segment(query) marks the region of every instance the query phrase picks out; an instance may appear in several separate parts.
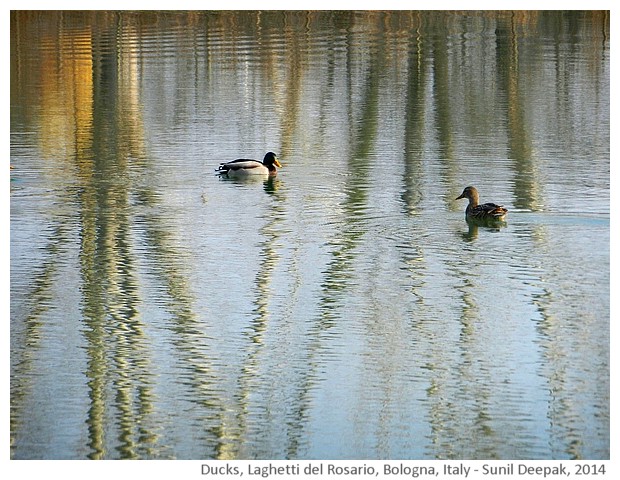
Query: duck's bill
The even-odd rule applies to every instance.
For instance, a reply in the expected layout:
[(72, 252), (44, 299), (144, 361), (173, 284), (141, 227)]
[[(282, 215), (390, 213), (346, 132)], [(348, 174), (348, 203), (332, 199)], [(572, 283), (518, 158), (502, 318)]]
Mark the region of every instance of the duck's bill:
[(274, 161), (274, 163), (277, 167), (282, 168), (282, 166), (278, 160), (277, 157)]

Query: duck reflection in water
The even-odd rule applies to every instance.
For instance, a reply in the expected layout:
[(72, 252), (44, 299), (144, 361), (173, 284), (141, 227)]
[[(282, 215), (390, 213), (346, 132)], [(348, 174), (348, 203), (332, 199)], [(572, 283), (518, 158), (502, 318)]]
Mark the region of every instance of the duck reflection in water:
[(229, 182), (241, 187), (247, 186), (248, 188), (252, 185), (262, 184), (265, 193), (272, 194), (276, 192), (282, 184), (282, 181), (274, 175), (262, 176), (264, 175), (251, 175), (239, 177), (230, 177), (226, 175), (220, 175), (219, 180)]
[(269, 194), (272, 194), (276, 192), (280, 186), (281, 185), (281, 181), (274, 176), (270, 176), (264, 181), (263, 185), (264, 191)]
[(471, 241), (475, 240), (478, 236), (479, 230), (481, 228), (488, 231), (495, 232), (499, 232), (502, 228), (507, 226), (506, 222), (502, 220), (489, 220), (471, 219), (467, 219), (468, 230), (461, 232), (463, 240), (467, 241)]

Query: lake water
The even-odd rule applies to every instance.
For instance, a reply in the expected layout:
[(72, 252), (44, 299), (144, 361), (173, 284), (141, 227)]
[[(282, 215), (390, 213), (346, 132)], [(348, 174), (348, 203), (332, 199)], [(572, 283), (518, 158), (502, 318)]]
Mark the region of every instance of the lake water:
[[(11, 12), (10, 291), (11, 458), (24, 459), (606, 459), (610, 458), (610, 32), (608, 12), (145, 12)], [(262, 159), (266, 151), (275, 151), (283, 166), (275, 178), (239, 182), (214, 175), (218, 163), (241, 157)], [(466, 200), (454, 200), (468, 184), (477, 186), (482, 198), (510, 209), (504, 226), (469, 226), (464, 217)]]

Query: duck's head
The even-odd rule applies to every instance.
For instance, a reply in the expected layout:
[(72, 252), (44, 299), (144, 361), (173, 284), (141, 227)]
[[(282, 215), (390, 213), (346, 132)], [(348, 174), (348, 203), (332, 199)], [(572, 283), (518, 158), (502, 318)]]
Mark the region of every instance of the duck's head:
[(462, 194), (455, 199), (456, 200), (466, 198), (472, 201), (472, 200), (476, 202), (478, 201), (479, 196), (478, 192), (476, 188), (472, 186), (468, 186), (463, 190)]
[(265, 156), (262, 163), (268, 167), (271, 167), (275, 165), (277, 167), (282, 168), (282, 166), (279, 162), (275, 153), (271, 152), (268, 152)]

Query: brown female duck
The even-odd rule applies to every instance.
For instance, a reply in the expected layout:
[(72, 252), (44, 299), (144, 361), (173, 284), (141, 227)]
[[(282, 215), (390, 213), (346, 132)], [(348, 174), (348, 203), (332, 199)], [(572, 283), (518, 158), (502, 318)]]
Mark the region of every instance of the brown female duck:
[(485, 220), (495, 220), (499, 221), (503, 220), (508, 210), (502, 206), (492, 203), (479, 204), (479, 195), (477, 190), (474, 186), (469, 186), (464, 189), (462, 193), (456, 200), (464, 198), (468, 199), (469, 203), (466, 209), (466, 219)]

